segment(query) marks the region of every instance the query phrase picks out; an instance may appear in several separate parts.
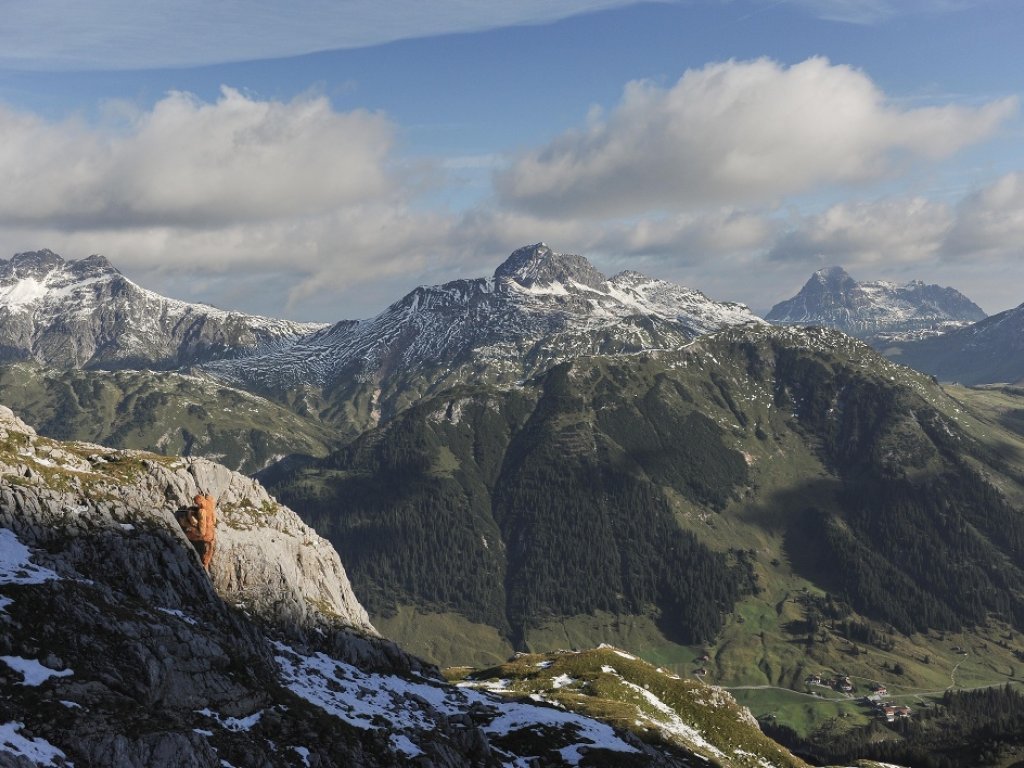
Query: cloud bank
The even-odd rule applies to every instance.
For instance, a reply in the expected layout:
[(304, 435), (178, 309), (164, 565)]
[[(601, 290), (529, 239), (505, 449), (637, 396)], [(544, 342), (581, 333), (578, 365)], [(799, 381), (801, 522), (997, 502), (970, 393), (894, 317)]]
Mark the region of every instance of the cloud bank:
[(258, 101), (226, 87), (215, 104), (203, 103), (184, 93), (171, 93), (133, 121), (127, 130), (112, 135), (71, 121), (51, 125), (33, 116), (0, 108), (0, 169), (6, 181), (0, 188), (0, 223), (11, 225), (43, 224), (68, 230), (170, 225), (192, 228), (324, 212), (339, 206), (380, 198), (394, 188), (386, 166), (394, 129), (385, 117), (361, 111), (336, 113), (325, 98), (299, 99), (289, 103)]
[[(495, 195), (461, 212), (444, 207), (452, 174), (443, 159), (408, 161), (397, 142), (402, 129), (385, 115), (362, 110), (338, 111), (322, 96), (270, 101), (226, 87), (212, 103), (184, 93), (170, 93), (145, 112), (123, 108), (114, 124), (98, 126), (72, 119), (54, 122), (0, 104), (0, 255), (47, 246), (71, 258), (102, 252), (137, 280), (172, 295), (299, 319), (333, 320), (370, 315), (417, 283), (488, 274), (514, 247), (541, 240), (591, 257), (608, 271), (633, 267), (763, 308), (792, 292), (809, 270), (828, 262), (892, 272), (915, 266), (949, 270), (976, 263), (1007, 265), (1020, 258), (1024, 232), (1024, 172), (1011, 173), (953, 202), (939, 202), (918, 194), (864, 197), (909, 163), (941, 158), (993, 134), (1017, 108), (1012, 98), (971, 108), (949, 105), (913, 109), (892, 104), (864, 73), (812, 58), (789, 68), (768, 60), (718, 63), (686, 73), (671, 88), (632, 82), (614, 110), (592, 114), (588, 124), (514, 157), (495, 177)], [(840, 184), (852, 200), (816, 206), (811, 196)], [(502, 164), (489, 155), (470, 160), (485, 166)]]
[(768, 202), (830, 184), (853, 184), (881, 179), (914, 158), (940, 159), (989, 136), (1018, 109), (1016, 99), (1008, 97), (974, 109), (953, 105), (907, 109), (893, 105), (865, 73), (816, 57), (787, 68), (768, 59), (745, 62), (729, 61), (686, 72), (675, 85), (667, 89), (643, 80), (627, 84), (621, 101), (608, 116), (594, 110), (584, 128), (566, 132), (541, 148), (527, 151), (495, 181), (504, 203), (535, 213), (556, 216), (622, 216), (653, 209), (682, 211), (708, 205)]

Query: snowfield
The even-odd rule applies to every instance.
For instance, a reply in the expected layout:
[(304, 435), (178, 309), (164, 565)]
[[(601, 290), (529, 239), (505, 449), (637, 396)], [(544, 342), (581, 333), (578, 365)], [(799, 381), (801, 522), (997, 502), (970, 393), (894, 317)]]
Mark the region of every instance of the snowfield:
[[(282, 643), (275, 643), (276, 659), (285, 685), (294, 693), (332, 715), (358, 728), (386, 730), (396, 751), (411, 758), (424, 752), (420, 742), (434, 729), (438, 718), (459, 715), (474, 707), (474, 721), (483, 718), (482, 730), (493, 740), (501, 741), (520, 732), (545, 732), (546, 741), (568, 765), (577, 765), (588, 749), (602, 749), (622, 753), (635, 753), (639, 750), (619, 737), (610, 726), (576, 714), (542, 705), (508, 700), (474, 690), (444, 685), (425, 679), (421, 682), (413, 682), (396, 676), (368, 673), (320, 653), (304, 655)], [(508, 765), (523, 765), (529, 760), (543, 755), (510, 755)]]

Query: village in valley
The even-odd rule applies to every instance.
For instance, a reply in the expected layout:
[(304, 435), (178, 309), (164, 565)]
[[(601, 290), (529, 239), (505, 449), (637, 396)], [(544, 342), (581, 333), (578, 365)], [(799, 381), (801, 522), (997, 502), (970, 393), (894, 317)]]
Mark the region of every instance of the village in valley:
[[(897, 704), (886, 700), (889, 695), (887, 688), (879, 683), (872, 683), (869, 687), (869, 693), (863, 697), (863, 702), (872, 708), (877, 716), (884, 719), (890, 723), (902, 718), (909, 718), (913, 712), (909, 706)], [(815, 675), (809, 675), (804, 682), (809, 687), (824, 687), (852, 697), (856, 691), (856, 687), (849, 675), (837, 675), (830, 677)]]

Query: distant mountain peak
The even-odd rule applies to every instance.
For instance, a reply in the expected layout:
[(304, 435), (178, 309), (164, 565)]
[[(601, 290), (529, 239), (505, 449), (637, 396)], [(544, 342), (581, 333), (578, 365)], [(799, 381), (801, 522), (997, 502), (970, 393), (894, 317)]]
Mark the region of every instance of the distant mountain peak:
[(609, 280), (582, 256), (558, 253), (542, 242), (516, 249), (494, 272), (494, 279), (454, 280), (443, 285), (419, 287), (374, 318), (340, 328), (336, 333), (297, 340), (293, 345), (243, 359), (217, 360), (203, 367), (206, 372), (223, 380), (274, 391), (296, 386), (297, 381), (330, 387), (347, 376), (359, 381), (383, 382), (397, 392), (408, 382), (419, 382), (427, 370), (435, 383), (437, 374), (449, 378), (447, 383), (482, 380), (501, 385), (519, 381), (551, 365), (584, 354), (618, 355), (675, 347), (701, 334), (732, 325), (763, 322), (744, 306), (713, 301), (698, 291), (629, 271)]
[(80, 270), (102, 273), (120, 273), (105, 256), (98, 254), (93, 254), (83, 259), (70, 262), (71, 266), (77, 264)]
[(557, 253), (542, 242), (515, 250), (495, 271), (494, 276), (496, 280), (512, 280), (526, 287), (530, 287), (536, 284), (544, 285), (575, 282), (601, 291), (607, 278), (601, 273), (585, 258), (578, 255)]
[(303, 324), (222, 311), (209, 306), (176, 301), (137, 286), (117, 270), (104, 256), (95, 254), (79, 260), (66, 260), (49, 249), (18, 253), (8, 260), (0, 259), (0, 361), (32, 359), (49, 364), (73, 367), (177, 367), (228, 355), (246, 354), (269, 345), (279, 344), (321, 329), (321, 325)]
[(770, 322), (784, 324), (817, 325), (832, 327), (854, 335), (865, 337), (883, 334), (932, 334), (984, 318), (985, 313), (958, 290), (913, 280), (904, 285), (881, 281), (858, 282), (840, 266), (830, 266), (816, 271), (794, 297), (775, 305), (765, 317)]
[(18, 278), (39, 277), (63, 266), (65, 262), (59, 255), (48, 249), (44, 249), (37, 251), (28, 251), (15, 254), (10, 260), (0, 260), (0, 278)]
[(119, 271), (103, 255), (95, 254), (79, 260), (66, 260), (50, 249), (17, 253), (9, 260), (0, 259), (0, 280), (13, 281), (29, 278), (42, 279), (51, 274), (63, 270), (73, 278), (82, 279), (92, 277), (121, 275)]
[(835, 265), (816, 270), (808, 282), (810, 283), (815, 281), (833, 283), (838, 283), (847, 280), (852, 280), (852, 278), (846, 270), (841, 266)]

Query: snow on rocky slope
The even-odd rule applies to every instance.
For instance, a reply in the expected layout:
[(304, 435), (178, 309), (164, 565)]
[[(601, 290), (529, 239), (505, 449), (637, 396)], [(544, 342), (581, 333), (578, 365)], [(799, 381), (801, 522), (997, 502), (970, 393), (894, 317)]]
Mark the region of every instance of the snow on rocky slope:
[(715, 302), (698, 291), (627, 271), (608, 279), (582, 257), (557, 253), (542, 243), (518, 249), (489, 278), (457, 280), (443, 285), (417, 288), (376, 317), (362, 322), (345, 322), (260, 355), (237, 360), (216, 361), (203, 366), (209, 374), (237, 383), (284, 389), (303, 382), (327, 387), (348, 376), (364, 381), (379, 382), (394, 374), (440, 369), (439, 377), (459, 367), (468, 375), (485, 373), (500, 382), (510, 383), (550, 364), (579, 354), (630, 353), (666, 346), (677, 346), (698, 335), (732, 325), (763, 322), (742, 305)]
[(983, 310), (955, 289), (913, 281), (901, 286), (886, 281), (856, 282), (841, 266), (817, 270), (796, 296), (774, 306), (765, 318), (770, 322), (781, 324), (818, 325), (836, 328), (852, 335), (863, 337), (885, 334), (891, 339), (895, 334), (917, 337), (936, 334), (983, 319), (985, 315)]
[(170, 299), (138, 286), (118, 272), (103, 256), (94, 255), (82, 260), (66, 261), (50, 250), (20, 253), (9, 260), (0, 260), (0, 360), (33, 360), (61, 367), (142, 367), (175, 368), (222, 356), (244, 354), (273, 347), (319, 330), (322, 326), (253, 316)]

